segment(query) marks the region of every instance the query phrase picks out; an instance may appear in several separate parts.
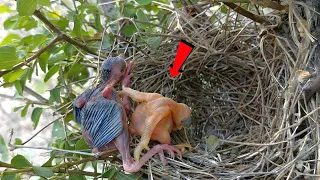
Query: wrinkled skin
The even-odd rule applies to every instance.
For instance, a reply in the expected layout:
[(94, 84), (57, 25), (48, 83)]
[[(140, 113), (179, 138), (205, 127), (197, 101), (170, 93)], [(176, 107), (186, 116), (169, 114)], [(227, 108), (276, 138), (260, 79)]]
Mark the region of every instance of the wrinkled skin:
[(101, 76), (103, 84), (101, 84), (95, 88), (84, 92), (74, 102), (75, 121), (81, 125), (84, 138), (97, 157), (100, 157), (101, 153), (115, 147), (118, 149), (122, 157), (124, 170), (128, 172), (137, 172), (150, 158), (156, 154), (159, 154), (163, 163), (166, 164), (166, 160), (164, 156), (164, 150), (168, 151), (173, 158), (175, 151), (181, 158), (181, 152), (176, 148), (172, 146), (164, 144), (155, 146), (142, 157), (140, 161), (134, 161), (130, 154), (129, 143), (129, 138), (127, 118), (127, 112), (130, 111), (130, 103), (128, 97), (124, 95), (120, 97), (113, 88), (116, 84), (122, 80), (122, 85), (125, 87), (130, 87), (130, 79), (133, 75), (129, 74), (132, 63), (126, 68), (123, 58), (118, 58), (113, 61), (103, 63)]
[(186, 105), (182, 103), (178, 103), (169, 98), (163, 97), (162, 95), (155, 93), (146, 93), (137, 91), (132, 89), (128, 87), (123, 87), (122, 90), (118, 94), (122, 96), (128, 96), (137, 102), (141, 102), (134, 111), (132, 115), (131, 120), (129, 127), (129, 132), (133, 134), (141, 135), (141, 140), (134, 152), (134, 157), (136, 161), (138, 161), (142, 150), (145, 149), (149, 150), (148, 144), (150, 140), (154, 140), (158, 141), (162, 144), (170, 144), (171, 140), (170, 133), (173, 131), (180, 130), (184, 126), (188, 126), (191, 122), (191, 113), (190, 108)]

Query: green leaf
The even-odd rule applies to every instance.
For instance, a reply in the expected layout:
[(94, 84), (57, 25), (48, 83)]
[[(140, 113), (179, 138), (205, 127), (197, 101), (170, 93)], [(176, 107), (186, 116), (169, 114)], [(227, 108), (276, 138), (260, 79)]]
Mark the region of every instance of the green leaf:
[(46, 51), (47, 52), (42, 53), (39, 57), (39, 58), (38, 62), (41, 69), (45, 74), (47, 70), (47, 68), (48, 60), (50, 56), (50, 53)]
[(23, 28), (27, 31), (29, 30), (37, 27), (37, 21), (32, 17), (26, 16), (22, 16), (24, 17), (20, 17), (20, 20), (15, 24), (16, 25), (12, 28), (16, 30), (20, 29), (24, 29)]
[(76, 175), (74, 174), (69, 176), (69, 180), (86, 180), (85, 176), (81, 175)]
[(89, 76), (89, 72), (87, 67), (81, 64), (77, 63), (75, 63), (75, 65), (74, 63), (70, 69), (67, 74), (67, 78), (72, 81), (76, 81), (90, 77)]
[(101, 23), (100, 14), (96, 13), (95, 16), (95, 24), (97, 31), (102, 33), (103, 31), (103, 27)]
[(227, 14), (227, 13), (229, 9), (225, 6), (223, 6), (220, 10), (222, 13)]
[(75, 150), (81, 150), (90, 149), (88, 145), (85, 141), (84, 138), (81, 138), (81, 139), (77, 141), (75, 146)]
[(97, 170), (98, 166), (97, 167), (98, 163), (97, 161), (91, 161), (91, 164), (94, 170), (94, 172), (95, 172), (99, 171)]
[(67, 58), (66, 54), (62, 51), (58, 53), (51, 52), (52, 54), (49, 59), (48, 61), (48, 65), (53, 65)]
[(42, 34), (38, 34), (34, 35), (32, 39), (33, 41), (33, 43), (31, 47), (29, 47), (29, 51), (32, 51), (33, 50), (47, 40), (47, 36), (46, 36)]
[(105, 178), (112, 179), (118, 171), (115, 167), (113, 167), (109, 169), (101, 175), (101, 178)]
[(4, 21), (3, 26), (5, 30), (9, 30), (9, 29), (13, 28), (13, 26), (17, 23), (18, 19), (18, 18), (15, 17), (17, 16), (14, 16), (10, 17)]
[[(29, 81), (30, 83), (31, 81), (31, 80), (35, 67), (36, 64), (34, 63), (35, 64), (31, 66), (28, 70), (27, 74), (26, 74)], [(39, 84), (38, 82), (37, 84)]]
[(82, 12), (84, 12), (88, 14), (91, 14), (99, 12), (99, 6), (95, 5), (97, 4), (84, 3), (82, 4), (79, 6), (78, 5), (78, 10)]
[(145, 6), (144, 5), (144, 9), (148, 11), (148, 12), (152, 12), (152, 13), (157, 15), (160, 11), (161, 10), (158, 5), (153, 4), (149, 4)]
[(55, 121), (57, 122), (54, 122), (52, 130), (52, 137), (57, 139), (61, 139), (65, 137), (64, 133), (64, 129), (63, 124), (59, 121)]
[(38, 1), (39, 0), (17, 0), (17, 10), (20, 16), (31, 16), (36, 9)]
[(8, 149), (4, 139), (0, 133), (0, 157), (1, 157), (0, 159), (5, 162), (8, 161), (8, 154), (9, 156), (8, 152)]
[(18, 95), (22, 96), (23, 94), (23, 88), (20, 82), (21, 81), (16, 80), (15, 82), (14, 80), (14, 84), (17, 91)]
[(25, 29), (27, 31), (31, 29), (36, 28), (38, 24), (38, 20), (37, 22), (32, 16), (21, 16), (15, 15), (10, 17), (5, 21), (3, 25), (5, 30), (11, 29), (16, 30), (20, 30)]
[(125, 26), (123, 29), (123, 32), (125, 36), (130, 38), (130, 37), (134, 36), (132, 35), (137, 32), (137, 30), (135, 26), (133, 25), (127, 25), (129, 26)]
[(13, 66), (21, 62), (16, 54), (16, 48), (11, 46), (4, 46), (0, 47), (0, 70), (5, 69), (12, 69)]
[(11, 166), (12, 165), (17, 168), (32, 167), (32, 165), (24, 156), (20, 155), (16, 155), (16, 156), (12, 158), (11, 162)]
[(72, 33), (74, 33), (76, 37), (81, 38), (82, 36), (82, 30), (81, 25), (82, 27), (82, 22), (81, 22), (79, 17), (76, 15), (73, 16), (74, 23), (74, 27)]
[(103, 38), (103, 42), (102, 47), (107, 50), (110, 50), (111, 46), (110, 37), (108, 36), (104, 36)]
[(211, 136), (207, 136), (205, 139), (205, 140), (207, 147), (208, 150), (211, 151), (216, 148), (219, 144), (220, 140), (219, 142), (219, 138), (213, 135), (209, 135)]
[(20, 44), (23, 45), (28, 46), (33, 43), (33, 37), (34, 36), (31, 35), (27, 36), (23, 38), (20, 40)]
[(150, 48), (155, 50), (156, 49), (160, 46), (161, 42), (161, 37), (149, 37), (146, 41)]
[(2, 76), (2, 77), (4, 81), (5, 82), (9, 82), (9, 77), (10, 79), (11, 72), (10, 72), (6, 74)]
[(49, 154), (51, 154), (50, 158), (41, 166), (44, 167), (51, 167), (52, 166), (52, 162), (55, 158), (55, 156), (56, 152), (54, 151), (53, 151)]
[(11, 73), (9, 80), (9, 82), (13, 82), (22, 76), (27, 70), (25, 69), (18, 69), (18, 70)]
[(65, 121), (68, 122), (72, 120), (74, 120), (74, 114), (72, 113), (70, 113), (66, 116)]
[(147, 5), (151, 3), (153, 1), (151, 0), (136, 0), (138, 4), (139, 3), (141, 5)]
[[(136, 13), (137, 17), (138, 20), (144, 22), (149, 22), (149, 20), (147, 16), (145, 14), (142, 9), (138, 9)], [(139, 28), (143, 28), (143, 29), (149, 26), (148, 24), (142, 23), (136, 23)]]
[(22, 144), (22, 140), (19, 138), (15, 138), (15, 143), (13, 144), (17, 145), (21, 145)]
[(41, 5), (50, 7), (51, 5), (50, 0), (38, 0), (38, 4)]
[(5, 174), (5, 173), (4, 171), (4, 176), (0, 179), (3, 180), (15, 180), (15, 176), (17, 175), (13, 174)]
[(0, 5), (0, 14), (5, 13), (13, 12), (13, 10), (12, 10), (7, 6), (9, 5), (4, 4), (2, 5)]
[(125, 6), (124, 13), (124, 17), (129, 17), (130, 18), (134, 17), (136, 13), (136, 8), (132, 5), (128, 4)]
[(27, 113), (28, 109), (28, 108), (30, 104), (26, 104), (22, 110), (21, 113), (21, 117), (25, 117)]
[(122, 172), (118, 172), (116, 175), (116, 179), (119, 180), (135, 180), (139, 177), (135, 174), (126, 174)]
[(16, 112), (24, 106), (20, 106), (18, 107), (14, 107), (13, 112)]
[(33, 110), (31, 117), (32, 120), (34, 124), (34, 128), (35, 130), (37, 126), (40, 118), (43, 111), (43, 108), (37, 107)]
[(17, 92), (16, 92), (13, 97), (15, 99), (19, 99), (23, 100), (25, 98)]
[(55, 102), (60, 103), (61, 103), (60, 96), (60, 88), (56, 88), (51, 90), (50, 91), (50, 96), (52, 96)]
[(44, 82), (46, 82), (55, 74), (59, 71), (59, 67), (60, 66), (56, 65), (54, 66), (49, 70), (44, 79)]
[(0, 46), (9, 45), (13, 45), (15, 40), (17, 41), (21, 39), (21, 38), (19, 35), (15, 34), (8, 34), (2, 41), (0, 44)]
[(210, 19), (211, 22), (214, 23), (216, 22), (216, 16), (212, 16)]
[(54, 176), (54, 174), (52, 170), (48, 168), (45, 167), (33, 166), (33, 171), (34, 169), (35, 174), (41, 177), (44, 177), (49, 178), (53, 176)]
[(73, 57), (74, 50), (75, 50), (74, 46), (70, 44), (66, 44), (64, 47), (64, 49), (63, 49), (65, 54), (70, 58), (72, 55)]

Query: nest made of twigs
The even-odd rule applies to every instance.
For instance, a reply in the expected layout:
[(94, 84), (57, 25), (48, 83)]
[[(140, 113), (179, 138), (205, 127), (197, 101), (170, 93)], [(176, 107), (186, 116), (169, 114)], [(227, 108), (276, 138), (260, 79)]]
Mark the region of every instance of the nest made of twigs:
[[(223, 179), (252, 178), (259, 179), (308, 178), (310, 174), (316, 174), (318, 165), (317, 152), (319, 137), (318, 131), (317, 113), (309, 113), (316, 109), (315, 103), (310, 103), (305, 107), (307, 115), (303, 116), (299, 113), (301, 89), (296, 77), (298, 70), (307, 68), (310, 60), (310, 40), (307, 36), (301, 37), (296, 32), (294, 24), (300, 18), (295, 9), (298, 5), (290, 2), (288, 13), (264, 17), (275, 23), (270, 25), (261, 25), (247, 19), (233, 16), (224, 17), (223, 24), (214, 23), (210, 21), (210, 17), (203, 12), (194, 17), (189, 16), (182, 11), (176, 12), (177, 16), (174, 21), (182, 27), (163, 37), (161, 46), (156, 50), (148, 49), (149, 53), (137, 53), (132, 59), (135, 63), (133, 71), (135, 75), (132, 88), (144, 92), (156, 92), (190, 106), (192, 110), (192, 124), (189, 128), (172, 133), (172, 144), (176, 144), (189, 142), (194, 147), (190, 150), (185, 152), (182, 160), (169, 160), (169, 166), (163, 166), (157, 161), (150, 161), (143, 171), (156, 179)], [(170, 78), (169, 66), (174, 60), (178, 44), (181, 38), (196, 46), (184, 65), (183, 73), (176, 78)], [(309, 121), (310, 126), (300, 126), (305, 121)], [(139, 140), (138, 136), (133, 140)]]

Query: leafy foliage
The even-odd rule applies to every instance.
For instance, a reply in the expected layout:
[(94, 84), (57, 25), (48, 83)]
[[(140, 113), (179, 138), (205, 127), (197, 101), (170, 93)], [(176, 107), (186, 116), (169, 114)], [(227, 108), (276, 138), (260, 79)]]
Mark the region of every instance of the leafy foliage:
[[(79, 126), (73, 122), (74, 116), (70, 104), (75, 97), (87, 87), (95, 73), (98, 61), (85, 55), (92, 54), (97, 55), (100, 49), (102, 57), (107, 57), (111, 51), (116, 54), (124, 52), (128, 56), (133, 54), (133, 48), (133, 44), (142, 49), (146, 47), (157, 50), (163, 40), (159, 37), (146, 36), (140, 33), (166, 33), (169, 26), (168, 22), (171, 14), (168, 0), (161, 0), (154, 3), (150, 0), (127, 0), (107, 5), (96, 4), (92, 1), (74, 0), (64, 0), (60, 1), (48, 0), (17, 0), (13, 6), (6, 4), (0, 6), (0, 13), (11, 13), (2, 26), (9, 32), (0, 42), (0, 75), (3, 87), (15, 87), (16, 91), (14, 98), (19, 98), (25, 100), (25, 105), (17, 107), (13, 110), (23, 117), (27, 116), (27, 110), (33, 110), (29, 120), (33, 121), (34, 129), (38, 127), (43, 111), (54, 110), (59, 117), (53, 124), (51, 147), (64, 150), (81, 151), (90, 149), (79, 132)], [(6, 143), (0, 135), (0, 155), (2, 162), (11, 162), (7, 167), (6, 171), (2, 174), (2, 179), (18, 179), (22, 176), (30, 173), (43, 178), (64, 177), (71, 179), (86, 179), (86, 176), (99, 176), (112, 179), (138, 179), (136, 174), (125, 174), (115, 167), (110, 167), (102, 172), (93, 158), (86, 155), (78, 155), (70, 152), (64, 154), (58, 153), (54, 150), (43, 166), (34, 166), (24, 155), (16, 155), (10, 160)], [(69, 174), (61, 171), (60, 166), (78, 172), (82, 171), (84, 175)], [(35, 101), (25, 97), (25, 90), (33, 91)], [(17, 146), (26, 144), (16, 137), (14, 144), (9, 146)], [(113, 45), (124, 39), (129, 42), (135, 39), (135, 43)], [(76, 165), (70, 165), (72, 156), (72, 162), (79, 161), (80, 169), (74, 169)], [(27, 83), (36, 83), (35, 88), (26, 87)], [(94, 171), (90, 172), (82, 170), (86, 167), (91, 167)], [(48, 100), (42, 96), (46, 92), (50, 92)], [(88, 161), (81, 162), (81, 158), (88, 158)], [(168, 8), (162, 8), (164, 4)], [(105, 9), (111, 8), (111, 12)], [(48, 83), (51, 86), (43, 86)], [(89, 161), (93, 161), (89, 166)]]

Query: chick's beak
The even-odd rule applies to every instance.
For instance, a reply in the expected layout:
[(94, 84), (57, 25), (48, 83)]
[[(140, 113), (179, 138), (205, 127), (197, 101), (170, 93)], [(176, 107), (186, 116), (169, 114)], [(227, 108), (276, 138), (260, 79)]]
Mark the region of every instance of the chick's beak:
[(190, 117), (186, 119), (182, 122), (182, 126), (186, 127), (190, 125), (192, 121), (191, 117)]

